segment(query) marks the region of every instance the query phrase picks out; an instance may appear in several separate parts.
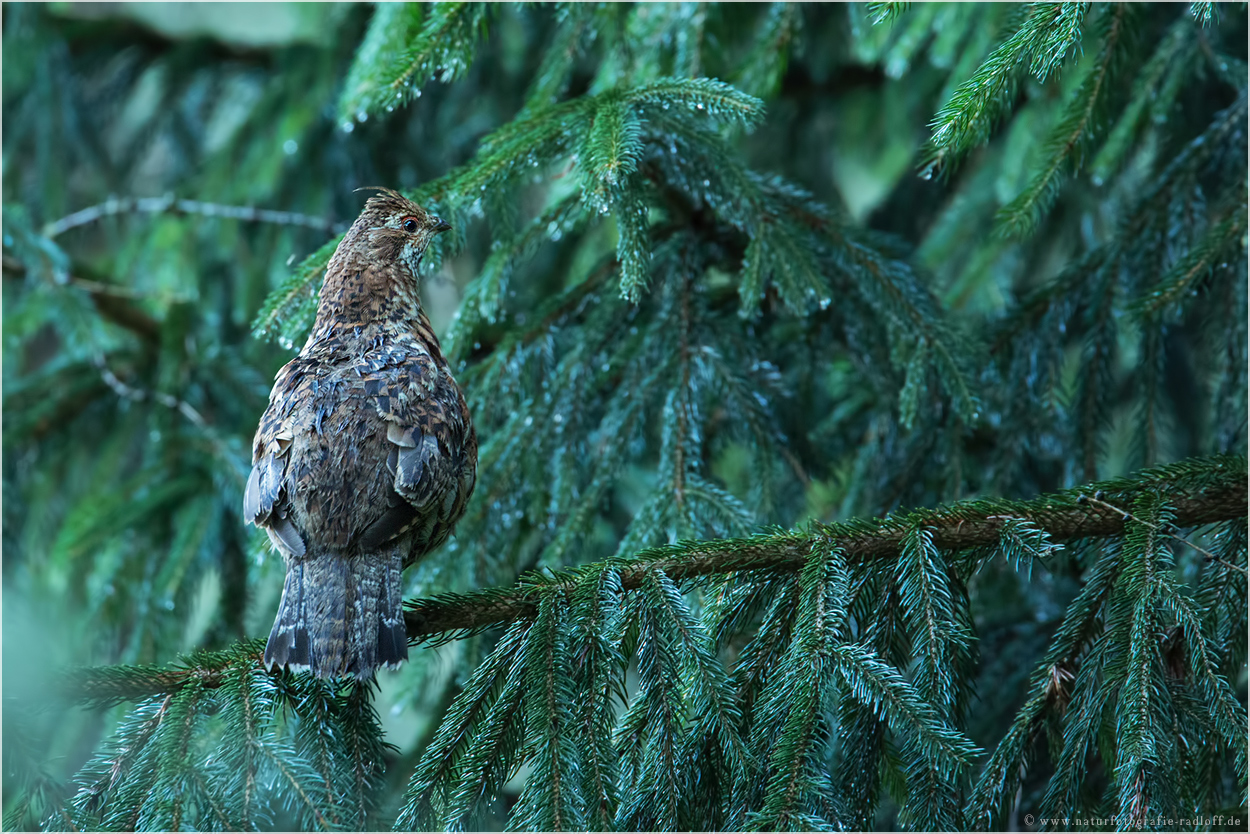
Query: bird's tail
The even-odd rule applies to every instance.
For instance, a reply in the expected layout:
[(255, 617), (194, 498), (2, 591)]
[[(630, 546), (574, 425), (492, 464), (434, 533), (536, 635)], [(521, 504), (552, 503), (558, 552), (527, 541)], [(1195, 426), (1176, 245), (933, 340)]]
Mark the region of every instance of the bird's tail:
[(379, 666), (394, 668), (408, 657), (401, 588), (402, 555), (397, 549), (351, 558), (333, 554), (308, 554), (303, 560), (289, 563), (281, 603), (263, 656), (266, 667), (288, 666), (294, 670), (310, 670), (320, 678), (351, 674), (361, 679), (371, 678)]

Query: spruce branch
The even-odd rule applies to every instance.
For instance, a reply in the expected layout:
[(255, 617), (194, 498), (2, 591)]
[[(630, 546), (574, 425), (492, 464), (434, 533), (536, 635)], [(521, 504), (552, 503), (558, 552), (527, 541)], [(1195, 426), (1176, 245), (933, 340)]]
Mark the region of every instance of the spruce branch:
[(1105, 31), (1102, 47), (1087, 75), (1067, 104), (1062, 118), (1055, 127), (1045, 146), (1046, 158), (1025, 189), (998, 212), (996, 223), (999, 233), (1009, 236), (1033, 233), (1057, 197), (1063, 183), (1065, 168), (1079, 169), (1083, 161), (1083, 151), (1097, 131), (1095, 123), (1100, 109), (1104, 107), (1108, 89), (1114, 79), (1115, 65), (1125, 37), (1128, 4), (1117, 4), (1109, 11), (1110, 21), (1101, 21)]
[(1214, 221), (1203, 237), (1160, 279), (1158, 283), (1133, 304), (1139, 314), (1152, 315), (1176, 303), (1188, 292), (1193, 292), (1213, 270), (1227, 267), (1226, 261), (1237, 246), (1243, 248), (1247, 226), (1247, 205), (1244, 199), (1228, 209)]
[(886, 23), (892, 23), (906, 11), (910, 4), (906, 2), (871, 2), (866, 4), (865, 11), (874, 25)]
[(401, 90), (393, 90), (390, 82), (401, 75), (403, 70), (399, 65), (404, 59), (403, 51), (407, 43), (419, 33), (426, 8), (421, 4), (398, 3), (379, 5), (374, 12), (347, 76), (338, 105), (339, 118), (343, 124), (349, 124), (361, 114), (368, 116), (383, 108), (392, 113), (397, 103), (403, 102), (406, 84), (401, 84)]
[[(541, 595), (555, 591), (574, 593), (579, 583), (608, 567), (618, 572), (621, 591), (643, 588), (653, 570), (662, 572), (677, 585), (706, 577), (743, 571), (768, 571), (781, 574), (801, 569), (815, 548), (838, 547), (849, 565), (899, 557), (911, 530), (923, 527), (931, 536), (932, 546), (943, 551), (961, 551), (998, 544), (1005, 526), (1026, 520), (1055, 542), (1122, 536), (1133, 518), (1120, 509), (1144, 495), (1163, 495), (1174, 512), (1171, 526), (1181, 528), (1240, 518), (1247, 514), (1246, 458), (1234, 454), (1186, 460), (1121, 479), (1048, 494), (1030, 501), (978, 500), (873, 519), (811, 525), (807, 530), (776, 532), (747, 539), (680, 543), (642, 552), (635, 560), (618, 559), (546, 575), (528, 575), (512, 588), (491, 588), (467, 594), (449, 594), (407, 602), (406, 623), (410, 640), (433, 638), (444, 641), (502, 623), (533, 620)], [(66, 673), (63, 689), (72, 701), (98, 707), (174, 692), (191, 683), (206, 689), (221, 687), (241, 664), (259, 664), (263, 640), (244, 641), (223, 652), (195, 654), (173, 667), (136, 666), (87, 668)]]
[(1193, 18), (1205, 28), (1211, 23), (1213, 17), (1216, 17), (1215, 12), (1215, 3), (1211, 2), (1193, 2), (1190, 6), (1190, 13)]
[(1090, 166), (1092, 183), (1097, 186), (1109, 180), (1120, 166), (1140, 133), (1147, 114), (1152, 110), (1157, 113), (1164, 112), (1159, 105), (1170, 105), (1180, 90), (1180, 79), (1186, 77), (1192, 65), (1190, 58), (1196, 48), (1193, 25), (1188, 19), (1180, 18), (1170, 28), (1149, 60), (1137, 70), (1131, 96)]
[[(142, 296), (138, 291), (120, 286), (95, 275), (84, 264), (72, 264), (70, 270), (53, 279), (56, 284), (83, 289), (88, 294), (99, 313), (109, 321), (132, 332), (148, 345), (156, 345), (160, 342), (161, 323), (130, 300)], [(24, 262), (6, 253), (3, 257), (3, 272), (6, 277), (23, 278), (31, 271)]]
[(567, 89), (575, 62), (599, 36), (599, 29), (608, 27), (616, 10), (609, 6), (573, 2), (556, 4), (554, 13), (556, 29), (542, 62), (531, 83), (525, 97), (527, 111), (554, 103)]
[(734, 80), (735, 87), (766, 100), (773, 97), (780, 88), (801, 25), (800, 7), (795, 4), (786, 2), (776, 2), (770, 4), (763, 14), (756, 39), (750, 53), (742, 64), (742, 69)]
[(1036, 3), (1031, 6), (1027, 18), (1014, 34), (995, 49), (971, 78), (958, 87), (930, 124), (931, 129), (929, 174), (958, 159), (974, 147), (985, 142), (998, 118), (1008, 107), (1009, 93), (1014, 87), (1022, 65), (1027, 63), (1031, 72), (1042, 81), (1062, 63), (1069, 50), (1080, 38), (1080, 28), (1086, 9), (1085, 3)]
[(436, 78), (444, 83), (448, 83), (464, 73), (473, 59), (478, 41), (484, 34), (488, 4), (457, 2), (436, 5), (424, 23), (419, 34), (388, 72), (383, 72), (381, 80), (386, 83), (386, 91), (397, 96), (404, 94), (406, 100), (420, 95), (420, 88), (430, 80)]
[[(643, 552), (637, 560), (622, 560), (616, 565), (624, 591), (641, 587), (649, 570), (660, 570), (678, 584), (712, 575), (747, 570), (798, 571), (817, 542), (831, 541), (843, 550), (849, 563), (897, 558), (912, 524), (931, 530), (933, 546), (943, 551), (957, 551), (996, 544), (1010, 519), (1028, 520), (1055, 542), (1121, 536), (1129, 519), (1120, 511), (1081, 500), (1088, 495), (1130, 504), (1135, 496), (1149, 491), (1167, 495), (1179, 528), (1244, 517), (1247, 513), (1246, 458), (1221, 455), (1184, 461), (1122, 479), (1046, 495), (1030, 501), (967, 501), (941, 508), (896, 514), (880, 519), (813, 525), (806, 531), (780, 532), (748, 539), (676, 544)], [(539, 593), (554, 583), (571, 587), (587, 573), (604, 567), (592, 565), (512, 589), (491, 589), (463, 595), (445, 595), (407, 603), (406, 624), (411, 639), (459, 631), (474, 631), (494, 624), (534, 616)]]

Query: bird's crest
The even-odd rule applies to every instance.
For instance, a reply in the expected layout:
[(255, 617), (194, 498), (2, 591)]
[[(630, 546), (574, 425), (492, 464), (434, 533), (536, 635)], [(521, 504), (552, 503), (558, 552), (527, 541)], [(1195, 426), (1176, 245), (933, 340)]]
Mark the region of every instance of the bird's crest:
[(374, 191), (378, 192), (369, 198), (366, 203), (365, 210), (376, 209), (388, 214), (392, 212), (404, 212), (426, 214), (425, 210), (421, 208), (418, 204), (392, 189), (380, 186), (366, 186), (355, 189), (354, 192), (367, 191)]

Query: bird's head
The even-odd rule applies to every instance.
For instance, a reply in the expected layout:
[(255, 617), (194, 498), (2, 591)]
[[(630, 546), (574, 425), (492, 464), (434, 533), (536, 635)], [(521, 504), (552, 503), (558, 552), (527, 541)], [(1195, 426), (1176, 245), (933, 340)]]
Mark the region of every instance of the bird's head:
[(353, 225), (345, 240), (358, 236), (364, 239), (368, 248), (383, 258), (393, 258), (408, 269), (415, 279), (423, 255), (434, 236), (450, 229), (450, 225), (437, 216), (428, 212), (416, 203), (389, 189), (377, 188), (378, 193), (369, 198), (361, 215)]

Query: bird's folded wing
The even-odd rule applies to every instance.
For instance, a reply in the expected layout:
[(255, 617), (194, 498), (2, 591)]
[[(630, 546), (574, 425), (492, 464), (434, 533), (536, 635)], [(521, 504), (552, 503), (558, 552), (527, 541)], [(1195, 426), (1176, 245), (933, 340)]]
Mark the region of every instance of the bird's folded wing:
[(281, 407), (280, 400), (287, 369), (285, 367), (275, 384), (275, 395), (261, 422), (254, 440), (253, 453), (253, 467), (246, 485), (244, 499), (244, 518), (265, 529), (274, 544), (297, 559), (305, 555), (305, 544), (289, 517), (290, 511), (289, 497), (284, 485), (289, 451), (293, 435), (284, 414), (289, 414), (290, 409)]
[(370, 550), (420, 524), (427, 528), (452, 514), (452, 505), (465, 499), (473, 484), (465, 484), (466, 448), (470, 427), (463, 399), (451, 378), (424, 350), (412, 354), (386, 357), (391, 361), (381, 364), (375, 356), (360, 364), (367, 394), (373, 397), (379, 414), (386, 423), (387, 439), (391, 445), (387, 465), (394, 475), (394, 489), (387, 512), (360, 535), (360, 548)]

